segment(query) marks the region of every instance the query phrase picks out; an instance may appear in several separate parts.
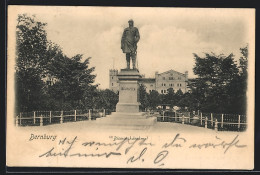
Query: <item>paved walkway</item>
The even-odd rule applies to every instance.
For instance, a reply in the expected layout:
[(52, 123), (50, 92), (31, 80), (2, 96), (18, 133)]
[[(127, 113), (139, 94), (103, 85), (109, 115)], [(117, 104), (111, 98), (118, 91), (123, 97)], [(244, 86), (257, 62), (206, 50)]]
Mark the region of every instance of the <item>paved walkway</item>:
[[(124, 127), (122, 126), (108, 126), (99, 124), (96, 120), (91, 120), (93, 121), (87, 121), (69, 122), (60, 124), (56, 124), (41, 126), (32, 126), (18, 127), (22, 130), (39, 131), (57, 131), (63, 132), (63, 131), (83, 132), (96, 131), (94, 130), (101, 131), (118, 131), (129, 130), (127, 131), (133, 130), (133, 129)], [(186, 132), (199, 133), (203, 133), (208, 132), (215, 133), (217, 132), (212, 129), (208, 129), (203, 127), (194, 126), (185, 124), (169, 122), (157, 122), (154, 126), (142, 130), (138, 130), (134, 129), (139, 132), (141, 131), (152, 132), (157, 132), (155, 133), (162, 132), (170, 132), (168, 133), (175, 132)]]

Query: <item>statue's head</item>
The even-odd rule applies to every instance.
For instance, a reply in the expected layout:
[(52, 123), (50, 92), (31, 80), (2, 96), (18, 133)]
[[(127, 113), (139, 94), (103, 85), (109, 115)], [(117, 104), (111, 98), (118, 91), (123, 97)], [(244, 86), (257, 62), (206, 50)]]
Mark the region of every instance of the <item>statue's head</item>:
[(127, 22), (130, 24), (128, 25), (132, 27), (134, 25), (134, 21), (131, 19)]

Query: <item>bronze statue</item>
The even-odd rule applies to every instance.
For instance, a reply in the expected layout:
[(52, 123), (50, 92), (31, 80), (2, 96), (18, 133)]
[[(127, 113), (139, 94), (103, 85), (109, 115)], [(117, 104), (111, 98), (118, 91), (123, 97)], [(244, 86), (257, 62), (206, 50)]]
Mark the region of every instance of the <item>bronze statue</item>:
[(136, 64), (137, 46), (137, 42), (139, 41), (140, 37), (138, 29), (135, 27), (134, 26), (134, 22), (131, 18), (128, 22), (129, 23), (129, 27), (125, 28), (121, 39), (121, 48), (124, 54), (125, 53), (126, 53), (127, 69), (130, 69), (130, 58), (132, 58), (132, 61), (133, 69), (136, 69)]

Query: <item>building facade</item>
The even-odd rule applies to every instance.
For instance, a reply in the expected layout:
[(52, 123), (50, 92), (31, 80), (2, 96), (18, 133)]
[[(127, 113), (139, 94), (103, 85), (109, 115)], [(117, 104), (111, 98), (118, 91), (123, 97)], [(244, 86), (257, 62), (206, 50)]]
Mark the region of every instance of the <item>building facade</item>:
[[(179, 89), (184, 93), (188, 92), (188, 74), (187, 70), (184, 74), (174, 70), (170, 70), (159, 74), (157, 71), (155, 74), (155, 78), (145, 78), (143, 75), (140, 82), (144, 85), (145, 85), (147, 93), (149, 93), (153, 90), (157, 91), (161, 94), (167, 94), (167, 90), (171, 88), (173, 88), (174, 92), (177, 92)], [(110, 77), (109, 85), (109, 89), (115, 92), (118, 92), (119, 88), (118, 77), (117, 78), (118, 72), (118, 70), (110, 70), (109, 73), (109, 79)]]
[(117, 77), (118, 73), (118, 70), (112, 69), (110, 70), (109, 71), (109, 89), (115, 92), (118, 92), (119, 90), (118, 75)]

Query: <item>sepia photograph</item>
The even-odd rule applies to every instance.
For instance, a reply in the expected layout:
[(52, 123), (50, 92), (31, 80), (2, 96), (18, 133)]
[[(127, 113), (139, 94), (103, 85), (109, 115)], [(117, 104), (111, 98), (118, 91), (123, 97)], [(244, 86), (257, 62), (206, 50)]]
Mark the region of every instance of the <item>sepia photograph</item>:
[(59, 167), (82, 168), (140, 168), (163, 169), (197, 169), (254, 170), (255, 72), (255, 9), (229, 8), (196, 8), (130, 7), (68, 6), (39, 6), (9, 5), (7, 20), (8, 24), (7, 81), (7, 119), (6, 162), (8, 167)]

